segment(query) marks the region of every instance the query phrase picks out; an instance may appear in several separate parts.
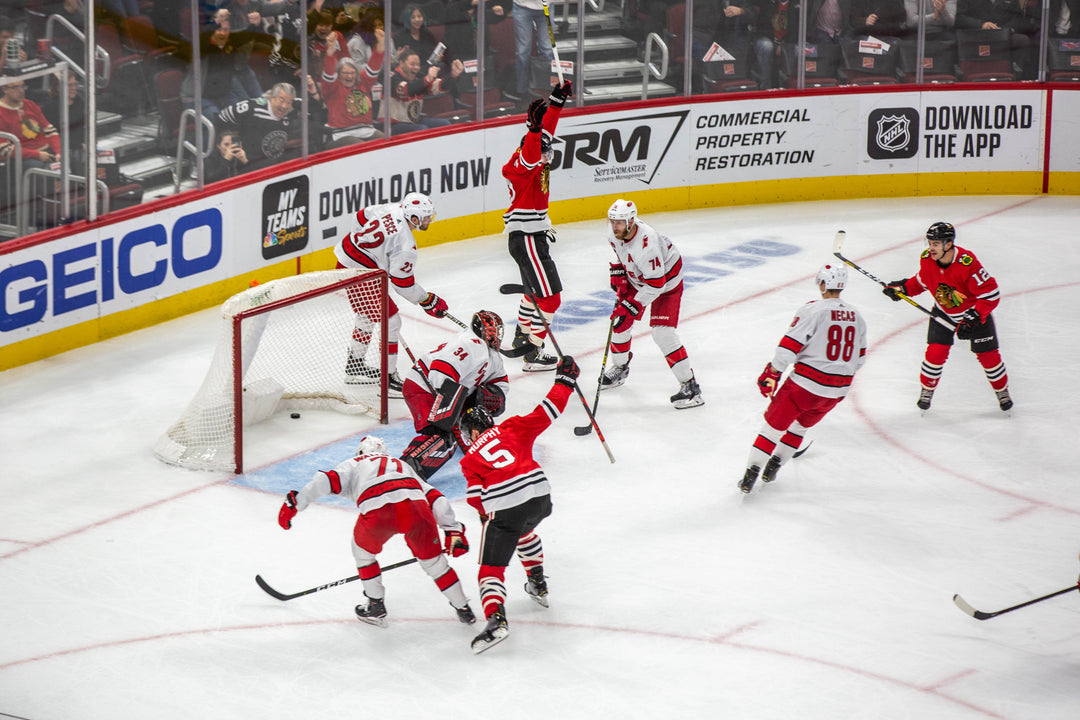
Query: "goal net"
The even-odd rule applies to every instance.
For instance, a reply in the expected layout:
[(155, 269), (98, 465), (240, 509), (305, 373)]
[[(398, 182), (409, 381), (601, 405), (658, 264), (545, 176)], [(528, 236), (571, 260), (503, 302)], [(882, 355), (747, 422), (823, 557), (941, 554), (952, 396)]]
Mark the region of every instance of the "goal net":
[[(266, 282), (233, 296), (223, 304), (219, 339), (210, 367), (198, 392), (180, 417), (155, 444), (154, 454), (165, 462), (192, 469), (243, 472), (243, 427), (259, 422), (278, 412), (297, 410), (331, 410), (349, 414), (371, 413), (387, 423), (387, 391), (386, 387), (387, 275), (381, 270), (340, 269), (299, 275)], [(362, 359), (366, 367), (382, 371), (347, 375), (346, 366), (365, 344), (353, 341), (355, 336), (367, 341)]]

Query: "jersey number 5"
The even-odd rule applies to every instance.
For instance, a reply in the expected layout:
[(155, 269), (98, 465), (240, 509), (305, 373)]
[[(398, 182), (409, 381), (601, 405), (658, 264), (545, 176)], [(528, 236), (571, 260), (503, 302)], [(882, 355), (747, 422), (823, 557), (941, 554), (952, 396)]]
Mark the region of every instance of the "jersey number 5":
[(499, 469), (515, 463), (515, 459), (511, 452), (504, 448), (498, 447), (500, 443), (500, 438), (495, 438), (483, 446), (478, 452), (494, 468)]

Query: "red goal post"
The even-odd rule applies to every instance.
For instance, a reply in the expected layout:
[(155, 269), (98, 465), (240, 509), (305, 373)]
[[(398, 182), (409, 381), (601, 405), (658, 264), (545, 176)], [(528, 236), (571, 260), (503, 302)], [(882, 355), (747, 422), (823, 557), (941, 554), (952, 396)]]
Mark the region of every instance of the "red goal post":
[[(155, 444), (154, 453), (162, 461), (192, 469), (244, 472), (243, 443), (244, 428), (285, 410), (331, 410), (348, 414), (372, 413), (384, 424), (388, 421), (387, 364), (388, 281), (384, 270), (339, 269), (291, 276), (258, 285), (232, 297), (223, 304), (218, 343), (204, 382), (182, 415)], [(378, 379), (346, 374), (346, 363), (359, 346), (354, 340), (355, 334), (370, 338), (364, 357), (368, 366), (381, 369)]]

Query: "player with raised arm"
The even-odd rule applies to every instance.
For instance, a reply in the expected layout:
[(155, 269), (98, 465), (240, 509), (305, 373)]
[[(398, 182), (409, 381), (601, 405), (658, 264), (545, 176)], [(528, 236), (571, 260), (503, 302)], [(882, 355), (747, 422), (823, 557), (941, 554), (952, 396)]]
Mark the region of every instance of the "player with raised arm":
[[(414, 276), (418, 253), (412, 230), (426, 231), (435, 218), (434, 205), (429, 197), (420, 193), (407, 193), (400, 203), (368, 206), (356, 213), (356, 226), (345, 235), (335, 249), (339, 268), (384, 269), (388, 274), (390, 283), (398, 295), (411, 303), (418, 305), (431, 317), (444, 317), (448, 307), (443, 299), (424, 289)], [(349, 356), (346, 366), (346, 382), (357, 383), (379, 382), (379, 368), (371, 365), (365, 358), (372, 336), (372, 331), (378, 318), (377, 309), (363, 303), (361, 297), (350, 294), (350, 300), (356, 313)], [(402, 382), (396, 370), (398, 343), (402, 321), (393, 299), (388, 298), (387, 364), (389, 369), (388, 388), (393, 397), (401, 397)]]
[(526, 593), (543, 607), (548, 607), (548, 589), (543, 570), (543, 547), (535, 527), (552, 512), (549, 481), (532, 454), (536, 438), (564, 411), (580, 371), (572, 356), (564, 355), (558, 365), (553, 386), (542, 401), (528, 414), (511, 417), (496, 426), (490, 414), (481, 405), (470, 408), (461, 419), (461, 431), (469, 446), (460, 465), (467, 484), (467, 501), (480, 515), (482, 522), (480, 568), (478, 577), (482, 604), (487, 622), (485, 629), (472, 642), (473, 653), (480, 653), (505, 639), (509, 633), (505, 609), (506, 597), (505, 572), (515, 553), (527, 573)]
[(549, 244), (555, 241), (554, 230), (548, 216), (551, 146), (561, 110), (572, 94), (571, 81), (553, 87), (547, 103), (539, 97), (529, 105), (527, 115), (527, 132), (501, 171), (509, 186), (510, 206), (503, 216), (510, 255), (518, 265), (523, 286), (534, 299), (524, 296), (519, 303), (518, 320), (513, 346), (518, 349), (530, 341), (533, 347), (524, 357), (523, 371), (532, 372), (554, 370), (558, 360), (544, 352), (544, 341), (548, 332), (540, 313), (549, 326), (561, 302), (562, 284), (554, 261), (551, 257)]
[(403, 395), (412, 415), (417, 434), (400, 456), (412, 466), (421, 478), (428, 479), (453, 456), (456, 445), (459, 419), (465, 410), (474, 405), (482, 405), (495, 417), (504, 412), (509, 383), (499, 349), (503, 335), (503, 323), (497, 313), (481, 310), (474, 314), (470, 326), (448, 342), (419, 357), (405, 376)]
[[(384, 628), (388, 626), (384, 597), (385, 591), (377, 555), (392, 536), (400, 534), (422, 567), (449, 601), (460, 621), (467, 624), (475, 623), (475, 615), (469, 606), (457, 574), (449, 565), (442, 552), (457, 557), (469, 551), (463, 524), (457, 521), (451, 505), (440, 492), (417, 477), (408, 464), (386, 454), (385, 444), (380, 437), (367, 435), (362, 438), (354, 456), (328, 471), (318, 470), (311, 481), (300, 490), (289, 492), (279, 512), (278, 524), (285, 530), (290, 529), (295, 516), (319, 498), (332, 494), (347, 497), (356, 504), (360, 514), (355, 523), (351, 547), (368, 603), (356, 606), (355, 613), (360, 621)], [(441, 526), (445, 534), (445, 543), (440, 542), (438, 530)]]
[[(847, 280), (847, 268), (833, 261), (821, 267), (815, 278), (822, 299), (808, 302), (798, 312), (776, 349), (773, 360), (766, 365), (757, 382), (762, 395), (771, 399), (764, 415), (765, 421), (753, 444), (739, 488), (744, 493), (751, 492), (760, 471), (763, 482), (771, 482), (782, 465), (798, 451), (807, 430), (815, 425), (847, 395), (856, 372), (864, 364), (867, 347), (866, 324), (858, 310), (839, 298)], [(787, 380), (777, 388), (781, 376), (791, 366), (791, 372)]]
[(933, 294), (935, 305), (931, 315), (949, 320), (955, 326), (955, 333), (932, 318), (929, 323), (926, 349), (920, 372), (921, 387), (917, 407), (928, 411), (955, 338), (967, 340), (998, 400), (1000, 409), (1006, 411), (1014, 406), (1008, 388), (1008, 376), (999, 351), (999, 344), (992, 313), (1001, 300), (997, 282), (970, 251), (955, 245), (956, 231), (951, 223), (935, 222), (926, 232), (928, 247), (921, 255), (919, 269), (915, 276), (888, 283), (882, 292), (892, 300), (898, 301), (902, 298), (897, 291), (912, 297), (928, 289)]
[(620, 199), (614, 202), (608, 212), (608, 241), (616, 255), (618, 262), (610, 264), (610, 282), (618, 300), (611, 317), (613, 323), (610, 347), (612, 366), (600, 380), (600, 389), (610, 389), (624, 384), (629, 374), (630, 350), (634, 323), (643, 316), (645, 306), (650, 306), (650, 322), (652, 337), (680, 385), (679, 391), (669, 399), (676, 409), (684, 409), (701, 405), (704, 401), (686, 352), (677, 332), (683, 286), (683, 265), (681, 255), (669, 238), (659, 233), (637, 217), (637, 206), (631, 201)]

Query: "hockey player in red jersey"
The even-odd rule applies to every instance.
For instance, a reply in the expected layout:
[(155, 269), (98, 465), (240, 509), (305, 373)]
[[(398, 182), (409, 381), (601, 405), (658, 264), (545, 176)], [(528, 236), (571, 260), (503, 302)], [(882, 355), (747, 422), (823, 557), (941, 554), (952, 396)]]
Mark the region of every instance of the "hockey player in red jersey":
[(935, 222), (926, 232), (928, 248), (922, 253), (918, 272), (915, 276), (889, 283), (882, 292), (892, 300), (900, 301), (900, 293), (912, 297), (928, 290), (933, 294), (935, 306), (932, 312), (935, 317), (946, 319), (955, 326), (955, 333), (933, 318), (929, 322), (926, 351), (920, 372), (921, 389), (917, 405), (921, 410), (928, 410), (955, 338), (969, 341), (969, 346), (982, 367), (1003, 411), (1009, 410), (1013, 404), (1008, 388), (1008, 376), (999, 352), (999, 344), (992, 313), (1001, 300), (997, 282), (970, 251), (955, 245), (955, 228), (947, 222)]
[(471, 625), (475, 619), (457, 575), (444, 556), (438, 532), (439, 526), (445, 531), (445, 553), (457, 557), (469, 551), (463, 524), (456, 520), (452, 507), (440, 492), (417, 477), (407, 464), (386, 454), (386, 446), (380, 437), (368, 435), (362, 438), (354, 456), (329, 471), (318, 471), (303, 489), (289, 492), (279, 512), (278, 524), (288, 531), (296, 514), (321, 497), (332, 494), (344, 496), (356, 503), (360, 513), (354, 525), (352, 551), (367, 600), (366, 605), (356, 605), (355, 612), (360, 621), (382, 627), (388, 626), (381, 572), (376, 556), (391, 537), (400, 533), (422, 567), (449, 601), (461, 622)]
[(505, 639), (509, 633), (505, 609), (506, 596), (505, 571), (516, 553), (527, 574), (526, 593), (543, 607), (548, 607), (548, 591), (543, 569), (543, 547), (535, 529), (552, 511), (549, 481), (532, 454), (536, 439), (564, 410), (580, 371), (572, 356), (563, 356), (558, 365), (553, 386), (539, 405), (528, 414), (511, 417), (496, 426), (490, 414), (481, 406), (469, 409), (461, 419), (461, 430), (469, 446), (460, 466), (467, 483), (467, 502), (478, 511), (483, 522), (479, 578), (481, 601), (487, 621), (485, 629), (472, 642), (473, 653), (480, 653)]
[[(761, 481), (768, 483), (775, 479), (777, 471), (799, 449), (807, 430), (815, 425), (847, 395), (856, 371), (864, 364), (867, 347), (866, 326), (860, 312), (839, 298), (848, 280), (845, 265), (834, 262), (823, 265), (814, 279), (823, 299), (807, 303), (800, 310), (778, 345), (772, 361), (766, 365), (757, 382), (762, 395), (771, 399), (764, 415), (765, 421), (753, 444), (739, 488), (744, 494), (751, 491), (761, 471)], [(787, 380), (776, 389), (782, 374), (790, 366), (792, 370)]]
[(494, 416), (504, 412), (509, 383), (499, 350), (503, 334), (502, 319), (493, 311), (481, 310), (474, 314), (470, 327), (448, 342), (419, 357), (406, 375), (403, 393), (412, 415), (417, 434), (400, 456), (412, 466), (420, 477), (426, 480), (451, 459), (455, 451), (459, 419), (465, 410), (475, 404), (481, 404)]
[(644, 306), (650, 306), (650, 324), (653, 338), (680, 385), (679, 391), (669, 399), (676, 409), (683, 409), (698, 406), (704, 402), (686, 351), (677, 333), (683, 286), (683, 265), (681, 255), (670, 239), (637, 218), (637, 206), (631, 201), (620, 199), (614, 202), (608, 211), (609, 229), (608, 240), (619, 262), (610, 264), (610, 283), (617, 296), (617, 303), (611, 316), (612, 332), (610, 347), (612, 366), (600, 379), (600, 390), (622, 386), (629, 374), (630, 353), (633, 324), (644, 316)]
[(550, 323), (561, 302), (562, 284), (555, 264), (550, 255), (549, 243), (554, 242), (554, 231), (548, 216), (551, 144), (562, 108), (572, 94), (571, 81), (553, 87), (547, 103), (538, 98), (529, 105), (527, 115), (527, 131), (520, 144), (501, 171), (509, 186), (510, 206), (503, 216), (510, 254), (519, 267), (522, 283), (527, 292), (534, 293), (535, 304), (526, 296), (519, 302), (518, 323), (512, 347), (519, 348), (530, 341), (533, 347), (524, 357), (523, 371), (532, 372), (556, 369), (557, 359), (543, 351), (547, 331), (543, 319)]
[[(407, 193), (400, 203), (369, 206), (356, 213), (357, 224), (342, 239), (335, 250), (339, 268), (383, 269), (388, 273), (390, 285), (404, 299), (419, 306), (432, 317), (441, 318), (447, 313), (448, 306), (442, 298), (424, 289), (414, 276), (418, 253), (412, 230), (426, 231), (435, 217), (434, 205), (429, 197), (420, 193)], [(356, 313), (349, 357), (346, 366), (346, 383), (379, 382), (380, 370), (365, 359), (378, 315), (378, 309), (365, 302), (359, 294), (350, 293), (350, 300)], [(396, 303), (388, 298), (387, 362), (389, 370), (388, 385), (391, 396), (401, 398), (402, 382), (396, 371), (399, 338), (402, 321)]]

